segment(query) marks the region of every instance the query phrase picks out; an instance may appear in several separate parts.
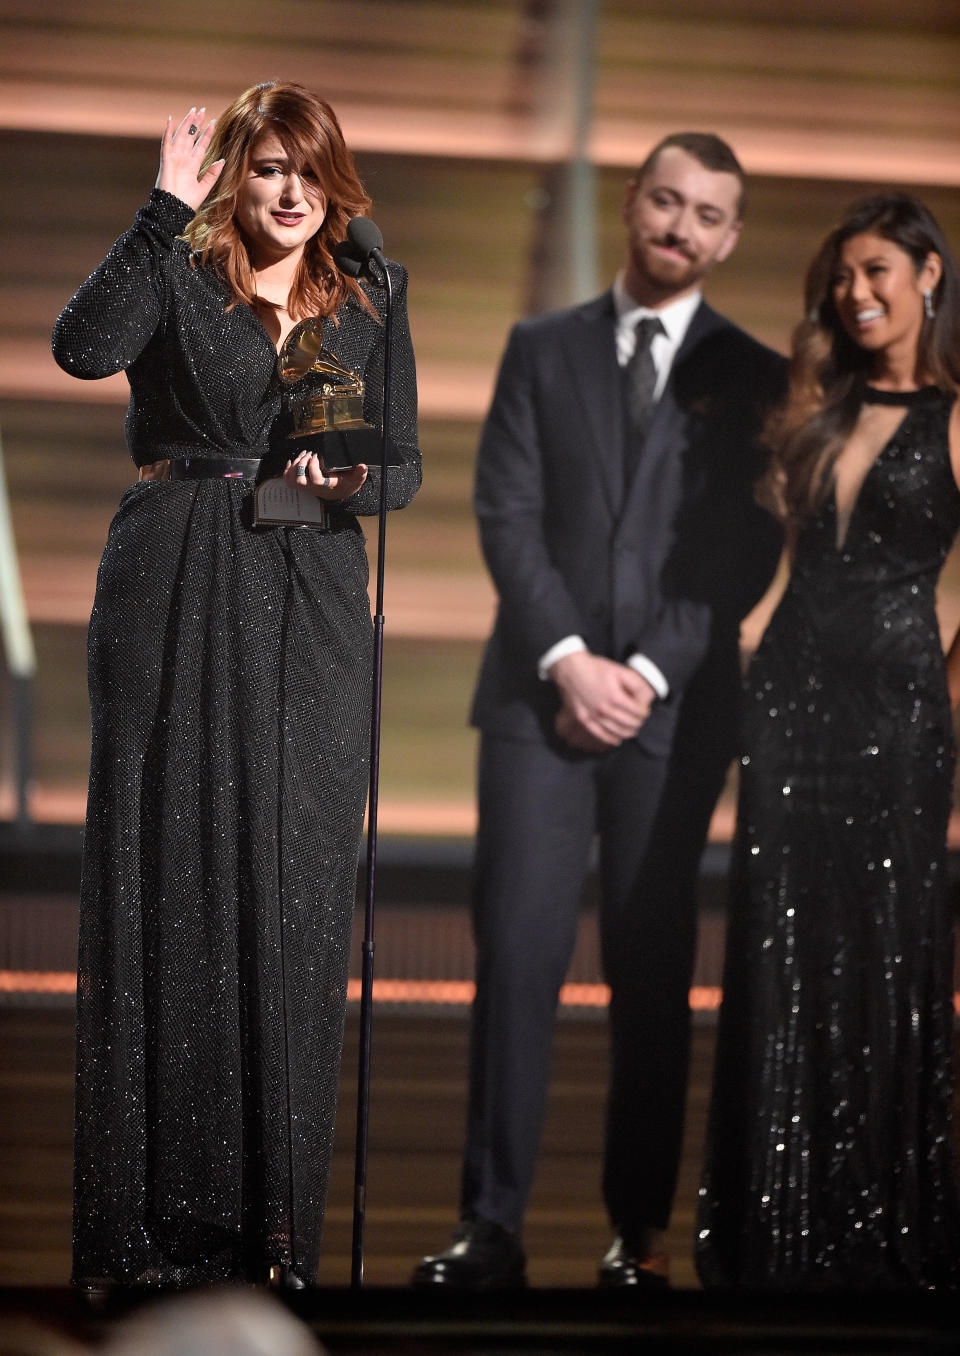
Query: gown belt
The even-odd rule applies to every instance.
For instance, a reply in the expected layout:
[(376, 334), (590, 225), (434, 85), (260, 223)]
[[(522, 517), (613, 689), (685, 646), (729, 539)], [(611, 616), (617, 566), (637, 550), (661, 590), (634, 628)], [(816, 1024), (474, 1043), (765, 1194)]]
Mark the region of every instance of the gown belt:
[(278, 457), (244, 458), (190, 456), (176, 459), (166, 459), (140, 466), (138, 481), (167, 480), (195, 480), (209, 478), (228, 478), (255, 481), (268, 462), (270, 470), (275, 470), (272, 463), (276, 462), (275, 473), (279, 475), (285, 463)]

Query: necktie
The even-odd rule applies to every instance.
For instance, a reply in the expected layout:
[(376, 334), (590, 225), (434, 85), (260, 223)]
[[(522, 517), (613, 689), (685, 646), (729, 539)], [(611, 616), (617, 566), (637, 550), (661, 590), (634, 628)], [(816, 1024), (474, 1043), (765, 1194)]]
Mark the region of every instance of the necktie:
[(653, 337), (664, 332), (661, 321), (655, 317), (642, 317), (636, 325), (636, 348), (625, 367), (627, 409), (634, 449), (639, 451), (648, 430), (655, 403), (654, 396), (657, 380), (657, 373), (651, 354)]

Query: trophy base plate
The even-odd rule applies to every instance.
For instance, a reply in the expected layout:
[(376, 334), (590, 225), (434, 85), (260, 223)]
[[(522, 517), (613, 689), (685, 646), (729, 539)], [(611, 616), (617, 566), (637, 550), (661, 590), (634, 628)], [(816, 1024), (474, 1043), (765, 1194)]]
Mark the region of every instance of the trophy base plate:
[[(300, 450), (310, 450), (322, 459), (328, 471), (342, 470), (361, 463), (370, 466), (380, 465), (382, 456), (382, 434), (368, 425), (357, 429), (330, 429), (322, 432), (300, 435), (291, 433), (288, 438), (295, 442)], [(387, 439), (387, 465), (401, 465), (402, 458), (393, 440)]]

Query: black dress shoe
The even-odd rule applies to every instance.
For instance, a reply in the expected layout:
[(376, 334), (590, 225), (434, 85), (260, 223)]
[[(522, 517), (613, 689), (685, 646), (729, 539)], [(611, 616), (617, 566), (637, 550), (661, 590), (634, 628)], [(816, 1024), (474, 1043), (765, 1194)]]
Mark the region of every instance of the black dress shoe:
[(629, 1247), (620, 1236), (615, 1237), (600, 1265), (598, 1279), (599, 1286), (604, 1289), (639, 1288), (650, 1290), (663, 1290), (669, 1288), (669, 1257), (663, 1245), (664, 1241), (662, 1230), (648, 1230), (643, 1233), (635, 1246)]
[(443, 1287), (451, 1290), (472, 1291), (516, 1290), (526, 1286), (525, 1254), (516, 1236), (498, 1224), (480, 1220), (463, 1223), (455, 1234), (453, 1244), (443, 1252), (423, 1258), (413, 1272), (412, 1285), (420, 1288)]

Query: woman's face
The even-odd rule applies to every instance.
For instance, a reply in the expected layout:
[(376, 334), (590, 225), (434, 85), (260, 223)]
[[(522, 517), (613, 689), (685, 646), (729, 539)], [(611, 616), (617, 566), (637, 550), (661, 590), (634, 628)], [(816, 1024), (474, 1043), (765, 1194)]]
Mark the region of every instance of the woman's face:
[(940, 276), (940, 262), (937, 254), (931, 254), (918, 272), (911, 257), (897, 244), (870, 231), (850, 238), (843, 244), (833, 282), (832, 295), (839, 319), (848, 336), (862, 348), (878, 354), (894, 347), (916, 351), (924, 318), (924, 291), (935, 286)]
[(266, 132), (252, 147), (246, 176), (236, 202), (235, 219), (250, 250), (254, 267), (293, 254), (300, 254), (308, 240), (315, 235), (323, 223), (326, 211), (326, 198), (318, 181), (310, 170), (292, 165), (286, 152), (274, 134)]

